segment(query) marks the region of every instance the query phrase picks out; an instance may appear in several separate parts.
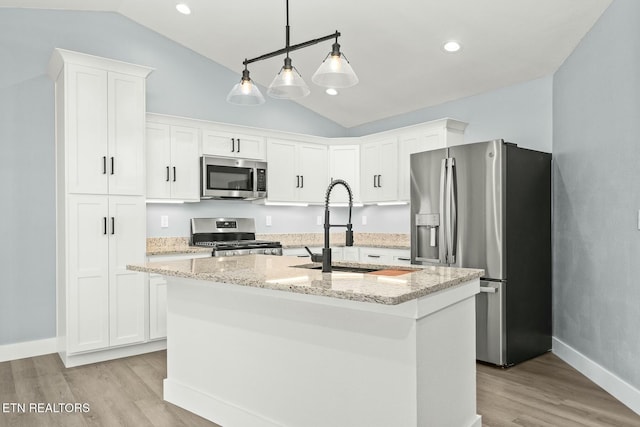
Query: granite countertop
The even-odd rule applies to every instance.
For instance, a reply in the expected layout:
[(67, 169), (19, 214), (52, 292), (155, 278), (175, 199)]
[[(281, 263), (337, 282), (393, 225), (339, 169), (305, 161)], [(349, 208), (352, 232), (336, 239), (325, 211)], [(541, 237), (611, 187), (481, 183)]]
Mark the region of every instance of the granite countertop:
[(137, 271), (187, 278), (306, 294), (325, 296), (356, 301), (395, 305), (455, 286), (473, 279), (482, 277), (484, 270), (425, 266), (404, 267), (343, 262), (333, 262), (337, 266), (349, 266), (408, 271), (407, 273), (389, 276), (384, 275), (343, 272), (323, 273), (318, 270), (295, 267), (301, 265), (309, 265), (308, 260), (295, 257), (263, 255), (247, 255), (232, 257), (216, 257), (160, 262), (150, 262), (144, 265), (128, 265), (127, 269)]
[[(188, 237), (155, 237), (147, 239), (146, 256), (198, 253), (212, 252), (210, 248), (190, 246)], [(364, 233), (354, 232), (354, 246), (363, 247), (373, 247), (395, 249), (410, 249), (410, 238), (409, 234), (389, 233)], [(314, 247), (322, 247), (324, 243), (323, 233), (287, 233), (285, 234), (256, 234), (256, 239), (261, 240), (280, 241), (284, 249), (293, 248), (301, 248), (305, 246)], [(331, 233), (331, 247), (345, 246), (345, 232), (340, 233)]]

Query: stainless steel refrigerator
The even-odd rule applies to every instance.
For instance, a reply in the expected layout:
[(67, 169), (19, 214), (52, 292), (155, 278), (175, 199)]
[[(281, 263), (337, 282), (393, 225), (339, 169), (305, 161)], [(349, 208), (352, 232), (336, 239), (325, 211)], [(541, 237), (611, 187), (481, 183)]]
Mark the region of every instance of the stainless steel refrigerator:
[(441, 265), (485, 269), (485, 274), (481, 281), (481, 292), (476, 297), (476, 347), (478, 360), (502, 366), (509, 366), (551, 350), (551, 154), (521, 148), (501, 140), (489, 141), (411, 154), (411, 259), (413, 264)]

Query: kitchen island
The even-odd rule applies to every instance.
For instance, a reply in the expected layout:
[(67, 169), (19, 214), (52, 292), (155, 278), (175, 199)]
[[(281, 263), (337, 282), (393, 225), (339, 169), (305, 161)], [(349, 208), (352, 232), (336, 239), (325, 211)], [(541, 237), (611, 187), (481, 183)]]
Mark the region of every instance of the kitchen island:
[(164, 396), (166, 400), (226, 427), (245, 426), (323, 426), (412, 427), (423, 426), (454, 427), (481, 426), (481, 420), (476, 411), (475, 368), (475, 299), (482, 270), (435, 267), (405, 267), (339, 263), (333, 265), (374, 270), (369, 272), (336, 271), (327, 273), (312, 269), (307, 258), (258, 255), (203, 258), (127, 266), (132, 270), (163, 274), (168, 282), (167, 378), (164, 383)]

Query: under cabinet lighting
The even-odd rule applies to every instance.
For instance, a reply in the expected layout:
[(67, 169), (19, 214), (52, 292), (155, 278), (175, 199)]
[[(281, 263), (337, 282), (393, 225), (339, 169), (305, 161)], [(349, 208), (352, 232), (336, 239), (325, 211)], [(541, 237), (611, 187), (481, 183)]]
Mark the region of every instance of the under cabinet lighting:
[(378, 202), (377, 205), (380, 206), (386, 206), (403, 205), (407, 205), (408, 203), (409, 202), (401, 201), (395, 201), (391, 202)]
[(186, 203), (182, 200), (181, 200), (161, 199), (147, 199), (146, 202), (148, 204), (181, 204)]
[(265, 201), (264, 204), (266, 206), (292, 206), (303, 207), (307, 207), (310, 205), (307, 203), (285, 202), (281, 202)]
[(338, 91), (334, 88), (329, 88), (324, 92), (329, 95), (334, 96), (338, 94)]

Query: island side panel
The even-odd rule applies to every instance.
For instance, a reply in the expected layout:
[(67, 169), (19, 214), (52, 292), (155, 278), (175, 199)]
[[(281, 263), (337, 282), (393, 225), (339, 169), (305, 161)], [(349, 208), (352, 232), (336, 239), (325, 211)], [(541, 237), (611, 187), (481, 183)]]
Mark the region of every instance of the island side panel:
[(475, 294), (420, 319), (417, 328), (417, 339), (418, 417), (418, 426), (454, 427), (458, 426), (481, 427), (481, 418), (476, 412), (475, 304)]
[[(418, 367), (441, 369), (430, 362), (422, 364), (417, 359), (423, 356), (419, 339), (439, 342), (447, 331), (441, 328), (418, 327), (418, 301), (411, 301), (397, 306), (398, 315), (377, 312), (377, 304), (354, 302), (363, 305), (354, 310), (345, 306), (343, 301), (334, 307), (326, 298), (302, 295), (294, 299), (282, 298), (283, 292), (265, 289), (249, 289), (232, 285), (170, 277), (168, 283), (168, 377), (165, 381), (165, 399), (224, 426), (325, 426), (329, 425), (414, 427), (424, 425), (417, 417), (430, 418), (420, 406), (419, 389), (433, 379), (433, 373), (418, 372)], [(460, 309), (472, 311), (465, 316), (473, 319), (475, 306), (466, 304)], [(475, 416), (475, 387), (473, 392), (473, 412)], [(470, 380), (475, 385), (475, 367)], [(436, 312), (448, 312), (447, 307)], [(419, 322), (429, 322), (428, 316)], [(472, 409), (465, 403), (465, 411)], [(413, 311), (417, 316), (406, 316)], [(474, 348), (473, 336), (470, 345)]]

